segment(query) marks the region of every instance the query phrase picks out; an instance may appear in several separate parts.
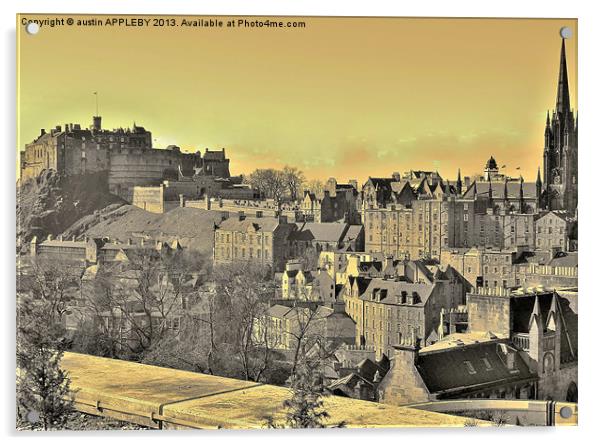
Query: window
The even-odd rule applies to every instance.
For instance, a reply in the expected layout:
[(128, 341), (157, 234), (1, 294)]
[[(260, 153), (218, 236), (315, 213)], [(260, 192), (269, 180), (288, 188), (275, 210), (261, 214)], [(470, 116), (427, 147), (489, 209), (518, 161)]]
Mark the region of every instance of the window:
[(474, 367), (471, 362), (467, 360), (468, 361), (464, 361), (464, 364), (469, 374), (473, 375), (476, 374), (476, 371)]

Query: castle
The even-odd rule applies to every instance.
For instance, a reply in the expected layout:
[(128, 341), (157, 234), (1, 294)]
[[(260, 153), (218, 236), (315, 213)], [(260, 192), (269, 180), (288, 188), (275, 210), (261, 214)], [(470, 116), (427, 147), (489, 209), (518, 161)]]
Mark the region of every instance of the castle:
[(72, 123), (57, 126), (49, 131), (42, 129), (38, 137), (21, 151), (21, 179), (26, 180), (37, 177), (44, 169), (52, 169), (65, 175), (75, 175), (103, 171), (108, 172), (108, 186), (110, 192), (119, 195), (124, 195), (135, 186), (145, 186), (158, 185), (164, 180), (177, 180), (182, 176), (207, 175), (223, 178), (230, 178), (229, 163), (224, 150), (189, 153), (183, 153), (176, 145), (171, 145), (164, 149), (153, 149), (151, 132), (134, 123), (133, 128), (103, 129), (101, 125), (101, 116), (94, 116), (92, 125), (87, 129)]

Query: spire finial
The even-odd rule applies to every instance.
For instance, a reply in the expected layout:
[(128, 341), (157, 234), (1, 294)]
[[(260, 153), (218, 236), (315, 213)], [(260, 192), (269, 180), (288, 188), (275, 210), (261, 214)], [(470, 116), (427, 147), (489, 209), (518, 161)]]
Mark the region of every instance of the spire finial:
[(560, 63), (559, 73), (557, 94), (556, 111), (558, 113), (564, 113), (568, 114), (571, 108), (570, 103), (568, 79), (566, 59), (565, 43), (565, 39), (563, 37), (562, 41)]

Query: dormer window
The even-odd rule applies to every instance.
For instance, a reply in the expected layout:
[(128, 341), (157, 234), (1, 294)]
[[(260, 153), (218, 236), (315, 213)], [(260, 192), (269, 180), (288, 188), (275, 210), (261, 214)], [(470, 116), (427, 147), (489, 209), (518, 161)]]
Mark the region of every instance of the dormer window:
[(473, 365), (470, 361), (466, 360), (468, 361), (464, 361), (464, 364), (466, 368), (468, 373), (472, 375), (476, 374), (476, 371)]
[(487, 371), (491, 371), (493, 368), (488, 358), (484, 357), (482, 359), (483, 365), (484, 363), (485, 368)]

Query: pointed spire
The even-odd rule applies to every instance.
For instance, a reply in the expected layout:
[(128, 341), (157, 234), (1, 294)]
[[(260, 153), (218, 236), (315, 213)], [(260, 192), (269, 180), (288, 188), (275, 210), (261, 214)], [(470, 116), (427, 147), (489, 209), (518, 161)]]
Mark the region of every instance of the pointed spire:
[(530, 315), (529, 328), (530, 330), (534, 321), (538, 323), (539, 326), (540, 319), (541, 315), (541, 310), (539, 300), (539, 296), (535, 294), (535, 300), (531, 316)]
[(540, 186), (541, 186), (542, 182), (541, 178), (540, 167), (538, 167), (538, 170), (536, 184)]
[(550, 119), (549, 110), (547, 111), (546, 124), (546, 128), (549, 128), (550, 126)]
[(556, 107), (556, 113), (563, 113), (568, 115), (570, 111), (570, 103), (568, 79), (566, 59), (565, 43), (565, 39), (563, 37), (562, 41), (560, 63), (558, 83)]
[(459, 196), (462, 192), (462, 185), (461, 172), (459, 168), (458, 170), (458, 174), (456, 184), (456, 191)]
[(548, 317), (546, 327), (549, 330), (556, 330), (556, 321), (559, 314), (559, 309), (556, 292), (554, 290), (552, 297), (551, 306), (548, 313)]

